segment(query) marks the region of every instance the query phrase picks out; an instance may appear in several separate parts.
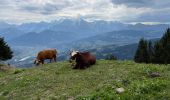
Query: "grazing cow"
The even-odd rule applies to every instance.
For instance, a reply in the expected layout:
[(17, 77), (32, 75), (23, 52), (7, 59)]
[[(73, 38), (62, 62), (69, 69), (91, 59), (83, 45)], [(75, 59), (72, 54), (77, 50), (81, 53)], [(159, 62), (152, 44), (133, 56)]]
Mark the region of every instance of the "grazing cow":
[(76, 64), (75, 63), (74, 69), (86, 69), (84, 68), (91, 66), (89, 65), (94, 65), (96, 63), (96, 59), (93, 55), (88, 52), (81, 52), (77, 51), (73, 51), (69, 54), (71, 55), (70, 62), (72, 62), (74, 60)]
[(34, 60), (34, 64), (39, 65), (40, 63), (44, 64), (44, 60), (49, 59), (50, 59), (50, 63), (53, 59), (56, 63), (56, 57), (57, 53), (56, 49), (51, 49), (47, 50), (44, 50), (39, 52), (35, 61)]

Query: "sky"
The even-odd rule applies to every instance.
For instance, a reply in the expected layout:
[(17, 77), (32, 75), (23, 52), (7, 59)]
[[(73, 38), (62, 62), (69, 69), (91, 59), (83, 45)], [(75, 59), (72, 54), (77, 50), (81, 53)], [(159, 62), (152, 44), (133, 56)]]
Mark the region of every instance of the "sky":
[(65, 18), (69, 18), (76, 19), (80, 18), (91, 21), (97, 20), (116, 21), (124, 22), (129, 23), (139, 22), (154, 23), (169, 23), (170, 21), (170, 0), (0, 0), (0, 21), (2, 21), (10, 23), (26, 23), (31, 22), (50, 21), (57, 20)]

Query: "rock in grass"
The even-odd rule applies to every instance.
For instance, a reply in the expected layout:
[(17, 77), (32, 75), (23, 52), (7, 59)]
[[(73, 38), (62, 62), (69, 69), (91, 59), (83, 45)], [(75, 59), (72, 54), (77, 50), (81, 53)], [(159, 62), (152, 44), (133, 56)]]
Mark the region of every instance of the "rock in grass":
[(161, 76), (161, 74), (157, 72), (153, 72), (148, 75), (152, 78), (159, 77)]
[(73, 97), (68, 97), (68, 99), (66, 100), (75, 100), (75, 98)]
[(126, 90), (125, 89), (121, 87), (122, 88), (116, 88), (116, 92), (118, 93), (122, 93)]

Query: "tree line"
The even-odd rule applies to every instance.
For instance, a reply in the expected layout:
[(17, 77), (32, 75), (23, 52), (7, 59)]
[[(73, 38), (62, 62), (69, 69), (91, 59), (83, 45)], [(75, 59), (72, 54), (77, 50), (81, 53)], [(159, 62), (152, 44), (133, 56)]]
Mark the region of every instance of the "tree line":
[(170, 64), (170, 28), (168, 28), (165, 33), (160, 40), (159, 40), (155, 42), (145, 40), (144, 38), (140, 39), (140, 41), (139, 41), (137, 49), (134, 57), (134, 61), (138, 63), (149, 63), (164, 64)]

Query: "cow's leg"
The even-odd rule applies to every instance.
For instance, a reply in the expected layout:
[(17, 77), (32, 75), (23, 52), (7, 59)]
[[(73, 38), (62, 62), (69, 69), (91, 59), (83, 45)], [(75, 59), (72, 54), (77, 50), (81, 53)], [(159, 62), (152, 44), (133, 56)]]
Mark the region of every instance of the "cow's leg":
[(87, 64), (85, 64), (83, 68), (85, 69), (89, 67), (90, 66), (87, 62)]
[(73, 66), (73, 69), (78, 69), (79, 68), (79, 64), (77, 62), (74, 68)]
[(81, 66), (80, 69), (86, 69), (86, 66)]
[(84, 61), (83, 65), (84, 63), (83, 67), (84, 65), (84, 68), (88, 68), (90, 65), (89, 61)]
[(84, 62), (83, 64), (82, 62), (81, 69), (89, 68), (88, 67), (90, 66), (88, 62)]
[(55, 55), (54, 58), (55, 63), (57, 60)]
[(41, 60), (42, 64), (44, 64), (44, 60)]
[(56, 61), (56, 55), (55, 56), (54, 54), (52, 59), (54, 60), (55, 63)]
[(79, 66), (79, 69), (85, 69), (85, 64), (81, 62)]

